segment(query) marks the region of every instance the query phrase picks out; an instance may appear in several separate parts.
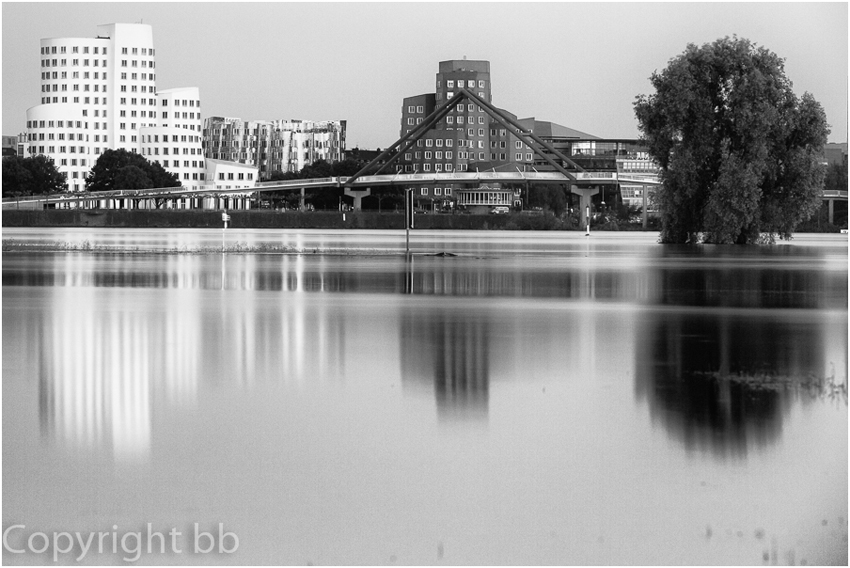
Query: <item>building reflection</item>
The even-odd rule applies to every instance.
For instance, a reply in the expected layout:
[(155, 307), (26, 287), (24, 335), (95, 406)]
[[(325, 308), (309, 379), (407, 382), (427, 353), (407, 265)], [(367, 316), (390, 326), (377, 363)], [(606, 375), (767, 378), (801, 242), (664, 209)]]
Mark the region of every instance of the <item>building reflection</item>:
[(488, 411), (491, 356), (491, 323), (485, 313), (475, 315), (453, 312), (449, 308), (424, 311), (405, 311), (402, 315), (400, 327), (401, 375), (404, 384), (416, 383), (420, 386), (433, 386), (439, 419), (486, 419)]
[[(94, 288), (82, 274), (91, 259), (66, 255), (54, 258), (53, 274), (66, 272), (65, 284), (49, 287), (47, 315), (34, 321), (39, 367), (39, 413), (42, 435), (62, 448), (107, 453), (117, 462), (138, 463), (147, 459), (154, 444), (155, 418), (170, 411), (188, 411), (197, 405), (199, 390), (230, 386), (250, 389), (256, 381), (287, 383), (342, 379), (345, 365), (345, 317), (324, 304), (286, 301), (286, 296), (224, 291), (222, 296), (201, 295), (183, 288), (197, 275), (193, 259), (179, 255), (160, 259), (166, 266), (153, 281), (169, 282), (167, 289), (150, 292), (126, 287)], [(302, 281), (296, 265), (292, 267), (295, 285)]]
[(831, 382), (847, 385), (847, 329), (846, 310), (846, 301), (833, 294), (843, 286), (822, 270), (760, 268), (756, 261), (747, 269), (725, 257), (725, 251), (709, 255), (704, 270), (667, 263), (652, 276), (658, 287), (658, 300), (642, 317), (636, 352), (636, 397), (647, 402), (654, 419), (690, 450), (707, 451), (720, 456), (745, 456), (749, 450), (773, 443), (781, 433), (783, 420), (793, 403), (808, 404), (825, 393), (824, 385)]
[[(228, 290), (324, 293), (377, 294), (410, 294), (435, 296), (586, 299), (643, 303), (656, 300), (655, 291), (644, 270), (626, 263), (614, 269), (581, 262), (517, 262), (513, 264), (495, 263), (490, 260), (465, 257), (386, 257), (378, 261), (344, 257), (295, 255), (130, 255), (117, 264), (113, 255), (92, 254), (84, 255), (57, 255), (52, 269), (44, 270), (37, 266), (19, 270), (3, 270), (3, 285), (9, 286), (125, 288), (192, 290)], [(59, 258), (74, 259), (65, 263)]]

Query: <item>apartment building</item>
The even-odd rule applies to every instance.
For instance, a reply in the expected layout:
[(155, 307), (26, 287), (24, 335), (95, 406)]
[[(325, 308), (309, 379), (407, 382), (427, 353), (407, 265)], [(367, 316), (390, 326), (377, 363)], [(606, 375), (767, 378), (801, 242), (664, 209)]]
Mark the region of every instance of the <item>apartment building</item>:
[(271, 120), (244, 121), (238, 118), (216, 116), (207, 118), (204, 122), (202, 143), (205, 156), (209, 159), (226, 160), (257, 167), (260, 179), (266, 179), (274, 172), (296, 172), (318, 160), (339, 161), (344, 160), (346, 132), (346, 120), (333, 121)]
[[(397, 171), (405, 173), (431, 173), (480, 171), (525, 168), (533, 162), (532, 152), (524, 143), (493, 119), (478, 105), (465, 100), (455, 106), (449, 114), (430, 129), (398, 160)], [(486, 101), (493, 102), (489, 61), (461, 59), (440, 62), (435, 79), (435, 93), (423, 94), (403, 99), (400, 133), (401, 137), (415, 128), (437, 107), (456, 96), (460, 89), (467, 89)], [(439, 187), (429, 185), (416, 188), (417, 197), (435, 202), (443, 200), (447, 202), (457, 198), (458, 184), (444, 184)], [(471, 196), (464, 196), (464, 204), (470, 203)], [(502, 111), (515, 118), (510, 112)]]
[(114, 23), (97, 26), (97, 36), (90, 38), (47, 38), (40, 41), (40, 104), (27, 110), (27, 131), (23, 150), (28, 155), (46, 155), (53, 159), (59, 171), (66, 174), (69, 192), (84, 190), (86, 176), (102, 153), (110, 149), (122, 149), (143, 154), (147, 159), (159, 162), (167, 171), (176, 173), (184, 186), (197, 187), (204, 184), (206, 176), (201, 136), (202, 117), (199, 90), (194, 87), (158, 91), (156, 84), (156, 56), (151, 25)]

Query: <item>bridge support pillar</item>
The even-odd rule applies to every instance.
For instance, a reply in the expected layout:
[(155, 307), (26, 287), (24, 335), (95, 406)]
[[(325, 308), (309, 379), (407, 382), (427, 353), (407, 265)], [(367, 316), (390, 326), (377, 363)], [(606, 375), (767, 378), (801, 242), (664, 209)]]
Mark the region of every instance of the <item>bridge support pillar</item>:
[(354, 190), (355, 189), (345, 188), (343, 194), (354, 199), (354, 210), (359, 211), (361, 210), (362, 197), (366, 197), (371, 195), (371, 190), (370, 188)]
[(302, 211), (305, 209), (305, 188), (301, 187), (300, 190), (299, 206), (299, 210)]
[(828, 220), (830, 224), (834, 224), (834, 206), (835, 200), (833, 199), (828, 199)]
[(588, 222), (587, 213), (590, 209), (591, 197), (598, 194), (600, 190), (598, 186), (592, 187), (580, 187), (570, 184), (571, 192), (580, 196), (580, 213), (581, 217), (580, 224), (581, 227), (586, 227)]

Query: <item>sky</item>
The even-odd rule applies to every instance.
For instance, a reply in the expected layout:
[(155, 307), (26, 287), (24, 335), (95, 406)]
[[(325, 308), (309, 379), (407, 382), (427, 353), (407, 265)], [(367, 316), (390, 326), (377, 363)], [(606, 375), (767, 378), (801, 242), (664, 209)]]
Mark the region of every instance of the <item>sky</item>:
[(40, 103), (40, 39), (54, 37), (95, 37), (97, 24), (143, 22), (153, 27), (158, 89), (199, 86), (204, 116), (227, 116), (250, 120), (298, 119), (348, 121), (347, 147), (386, 148), (399, 138), (402, 98), (434, 91), (439, 61), (464, 58), (490, 61), (493, 104), (523, 118), (534, 116), (604, 138), (635, 138), (639, 135), (633, 107), (636, 95), (653, 93), (649, 78), (692, 43), (701, 45), (729, 35), (746, 38), (785, 58), (785, 71), (798, 96), (808, 90), (824, 108), (832, 130), (829, 141), (847, 142), (848, 76), (848, 3), (815, 3), (517, 3), (495, 2), (449, 3), (425, 2), (338, 3), (116, 2), (80, 3), (2, 2), (2, 93), (3, 135), (14, 135), (24, 130), (27, 108)]

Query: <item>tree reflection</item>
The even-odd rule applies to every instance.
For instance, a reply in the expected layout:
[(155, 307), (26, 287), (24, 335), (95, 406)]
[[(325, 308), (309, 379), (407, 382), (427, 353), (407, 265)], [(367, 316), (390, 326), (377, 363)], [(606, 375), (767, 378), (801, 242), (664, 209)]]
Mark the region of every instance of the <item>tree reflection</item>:
[(490, 322), (485, 315), (459, 315), (447, 309), (438, 309), (425, 312), (406, 312), (402, 315), (400, 344), (401, 348), (402, 380), (409, 383), (433, 384), (438, 413), (441, 418), (486, 418), (488, 410), (490, 362)]
[[(636, 392), (639, 399), (647, 399), (653, 416), (690, 449), (710, 451), (718, 455), (744, 456), (749, 449), (766, 445), (777, 439), (792, 400), (810, 401), (824, 392), (819, 387), (832, 379), (846, 385), (846, 318), (834, 325), (817, 310), (835, 306), (836, 298), (828, 293), (842, 288), (822, 270), (802, 270), (794, 264), (761, 266), (758, 261), (762, 253), (749, 251), (748, 265), (742, 266), (740, 254), (723, 249), (694, 252), (681, 263), (674, 262), (680, 250), (666, 247), (660, 254), (667, 261), (651, 276), (658, 287), (657, 305), (645, 313), (636, 351)], [(694, 264), (694, 253), (705, 265), (700, 268)], [(811, 256), (801, 257), (802, 264), (811, 263)], [(809, 308), (790, 312), (786, 308)]]

